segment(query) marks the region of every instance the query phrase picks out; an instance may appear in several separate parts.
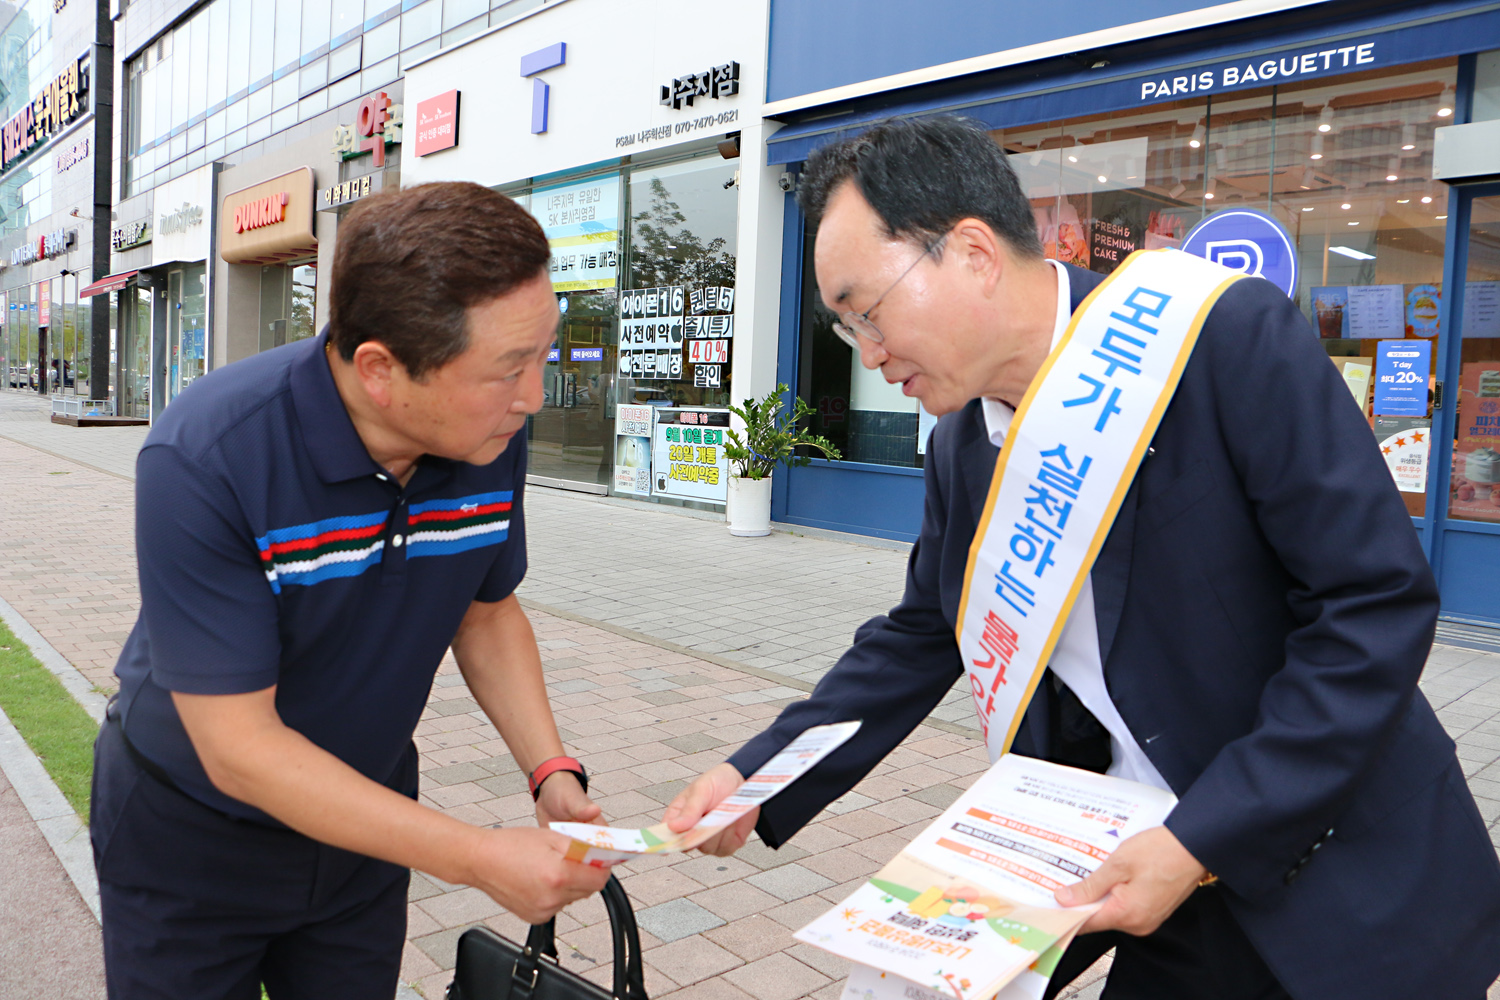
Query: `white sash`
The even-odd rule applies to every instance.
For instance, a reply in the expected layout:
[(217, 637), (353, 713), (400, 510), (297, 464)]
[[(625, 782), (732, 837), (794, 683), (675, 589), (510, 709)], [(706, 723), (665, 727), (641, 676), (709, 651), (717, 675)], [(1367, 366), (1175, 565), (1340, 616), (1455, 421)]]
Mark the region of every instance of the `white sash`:
[(1243, 275), (1177, 250), (1136, 251), (1086, 298), (1021, 402), (998, 458), (985, 507), (969, 555), (956, 635), (992, 762), (1008, 750), (1068, 617), (1176, 387), (1210, 309), (1226, 289)]

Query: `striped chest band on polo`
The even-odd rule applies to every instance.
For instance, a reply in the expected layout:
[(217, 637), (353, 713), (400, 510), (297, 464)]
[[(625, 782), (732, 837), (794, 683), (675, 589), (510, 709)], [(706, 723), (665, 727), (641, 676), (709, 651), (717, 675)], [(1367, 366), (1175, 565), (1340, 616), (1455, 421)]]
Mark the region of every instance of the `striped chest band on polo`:
[[(283, 585), (311, 586), (330, 579), (358, 576), (379, 562), (386, 544), (389, 511), (341, 516), (268, 531), (256, 540), (262, 566), (273, 592), (280, 593)], [(508, 538), (513, 491), (499, 491), (413, 504), (407, 510), (406, 558), (452, 555), (502, 543)]]

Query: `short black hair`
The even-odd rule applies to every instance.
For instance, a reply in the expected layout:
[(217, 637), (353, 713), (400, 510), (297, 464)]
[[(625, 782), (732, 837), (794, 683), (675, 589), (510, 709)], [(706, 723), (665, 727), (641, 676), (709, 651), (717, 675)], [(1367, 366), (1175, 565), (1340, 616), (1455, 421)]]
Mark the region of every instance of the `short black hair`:
[(358, 346), (370, 339), (384, 344), (415, 380), (453, 360), (468, 348), (468, 309), (493, 300), (546, 272), (551, 248), (539, 223), (513, 200), (479, 184), (445, 181), (389, 191), (361, 201), (340, 224), (331, 277), (330, 341), (344, 361), (351, 361)]
[(958, 221), (972, 216), (988, 224), (1018, 257), (1041, 259), (1044, 255), (1032, 208), (1007, 157), (981, 123), (951, 114), (882, 120), (860, 134), (819, 148), (806, 160), (797, 189), (800, 208), (815, 226), (820, 222), (829, 198), (846, 181), (852, 181), (883, 223), (889, 237), (927, 246), (939, 241)]

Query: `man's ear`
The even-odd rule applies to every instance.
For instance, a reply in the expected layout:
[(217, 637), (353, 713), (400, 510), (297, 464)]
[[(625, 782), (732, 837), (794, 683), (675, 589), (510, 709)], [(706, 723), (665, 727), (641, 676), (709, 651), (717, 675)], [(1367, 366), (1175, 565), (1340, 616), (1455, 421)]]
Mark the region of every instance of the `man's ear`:
[(406, 369), (382, 342), (371, 340), (360, 344), (356, 349), (351, 363), (366, 393), (372, 401), (383, 408), (390, 406), (394, 398), (395, 383), (406, 378)]
[(1010, 262), (1006, 245), (988, 224), (979, 219), (970, 217), (960, 220), (949, 233), (948, 248), (957, 255), (961, 264), (978, 283), (986, 296), (993, 294)]

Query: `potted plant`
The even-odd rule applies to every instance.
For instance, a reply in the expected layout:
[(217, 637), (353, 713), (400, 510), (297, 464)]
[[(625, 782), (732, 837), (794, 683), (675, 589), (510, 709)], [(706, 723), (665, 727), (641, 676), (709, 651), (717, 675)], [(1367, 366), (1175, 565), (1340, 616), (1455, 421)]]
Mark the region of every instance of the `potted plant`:
[(794, 397), (790, 415), (783, 413), (783, 398), (789, 391), (787, 384), (779, 384), (761, 400), (746, 399), (742, 407), (730, 406), (730, 410), (745, 424), (743, 437), (735, 428), (728, 431), (725, 451), (730, 463), (726, 515), (730, 534), (738, 536), (762, 536), (770, 534), (771, 476), (778, 461), (789, 466), (809, 464), (811, 458), (794, 450), (802, 445), (815, 449), (835, 461), (842, 456), (829, 440), (799, 427), (814, 411), (803, 399)]

